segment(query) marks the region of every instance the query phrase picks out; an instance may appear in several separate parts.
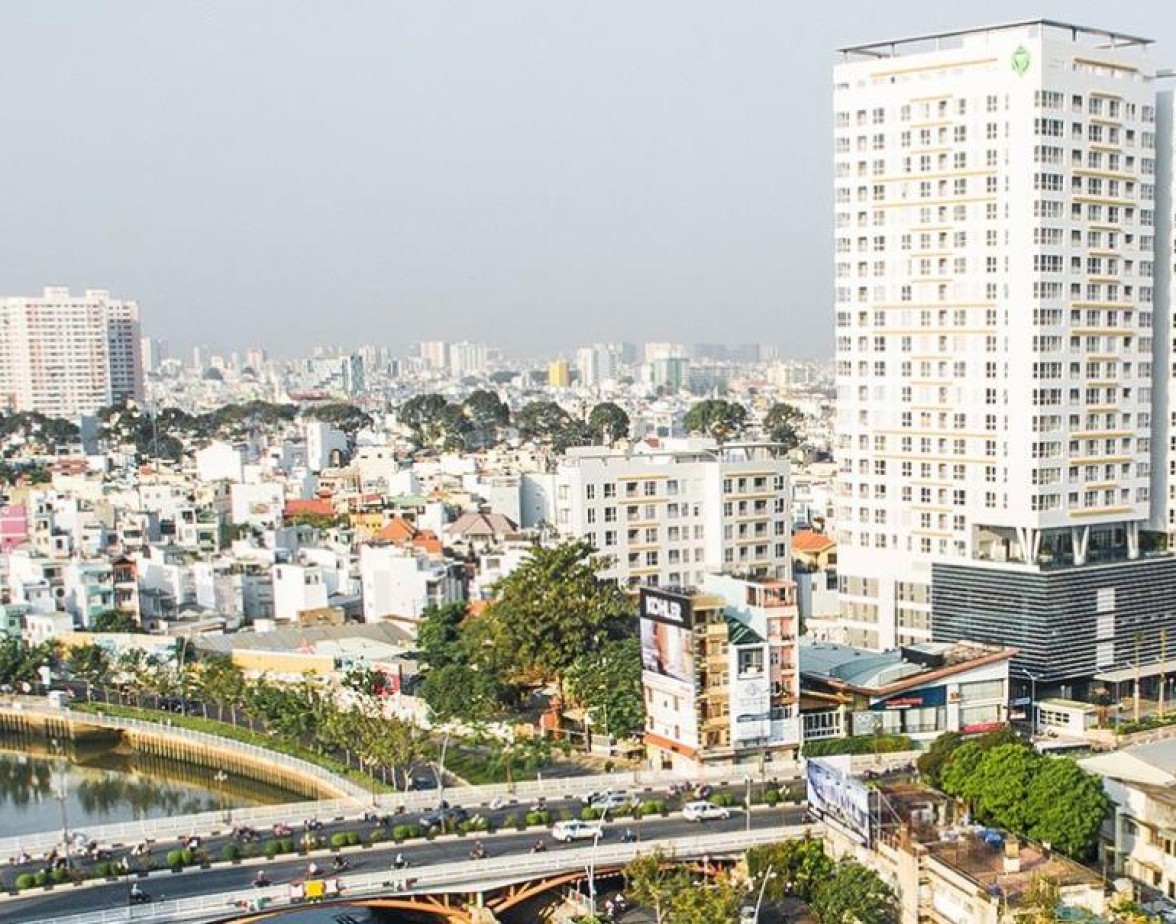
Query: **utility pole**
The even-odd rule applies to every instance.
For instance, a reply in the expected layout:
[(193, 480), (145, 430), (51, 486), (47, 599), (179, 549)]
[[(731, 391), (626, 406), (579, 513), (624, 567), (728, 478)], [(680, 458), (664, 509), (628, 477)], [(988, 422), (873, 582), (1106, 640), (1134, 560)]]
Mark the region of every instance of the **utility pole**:
[(1133, 719), (1137, 725), (1140, 721), (1141, 715), (1140, 692), (1140, 651), (1141, 633), (1137, 631), (1134, 638), (1135, 645), (1134, 668), (1134, 710)]
[(1166, 661), (1166, 628), (1161, 628), (1160, 633), (1160, 669), (1157, 713), (1160, 720), (1164, 719), (1167, 678)]

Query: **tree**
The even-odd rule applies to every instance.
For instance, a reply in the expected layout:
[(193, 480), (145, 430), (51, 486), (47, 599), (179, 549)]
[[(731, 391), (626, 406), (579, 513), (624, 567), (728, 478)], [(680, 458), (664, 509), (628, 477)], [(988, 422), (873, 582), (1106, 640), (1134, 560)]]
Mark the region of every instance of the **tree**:
[(590, 712), (593, 727), (604, 730), (608, 736), (619, 739), (633, 736), (645, 727), (645, 713), (641, 679), (642, 670), (639, 641), (634, 637), (605, 641), (598, 650), (584, 652), (571, 663), (566, 672), (566, 688), (568, 695), (581, 704)]
[(496, 392), (482, 389), (471, 393), (462, 404), (462, 411), (469, 422), (471, 443), (479, 447), (488, 447), (499, 443), (501, 430), (510, 424), (510, 410)]
[(940, 776), (943, 791), (973, 805), (979, 797), (979, 780), (976, 772), (985, 754), (976, 741), (966, 741), (954, 750), (942, 769)]
[(82, 644), (70, 648), (65, 660), (65, 667), (69, 674), (85, 682), (87, 687), (87, 697), (90, 698), (92, 686), (104, 680), (110, 674), (111, 660), (106, 650), (95, 644)]
[(354, 405), (343, 402), (321, 404), (309, 408), (303, 413), (306, 418), (323, 422), (345, 433), (348, 437), (353, 439), (359, 430), (372, 426), (374, 421), (370, 415)]
[(630, 432), (631, 422), (629, 415), (618, 405), (613, 402), (603, 402), (595, 406), (590, 413), (587, 422), (588, 429), (594, 434), (593, 438), (601, 440), (604, 445), (610, 445), (622, 439), (627, 438)]
[(96, 615), (92, 620), (91, 631), (96, 632), (127, 633), (140, 633), (145, 630), (136, 619), (129, 614), (116, 610), (107, 610)]
[(790, 891), (806, 903), (812, 901), (818, 887), (830, 877), (834, 870), (834, 862), (826, 855), (821, 839), (805, 838), (751, 848), (747, 853), (748, 868), (751, 879), (760, 881), (771, 870), (771, 875), (764, 886), (764, 893), (767, 898), (776, 901), (784, 899)]
[(215, 654), (207, 656), (200, 661), (197, 675), (197, 682), (205, 698), (217, 706), (218, 718), (222, 718), (225, 707), (229, 709), (232, 721), (236, 725), (236, 711), (244, 701), (246, 684), (243, 672), (228, 655)]
[(692, 405), (685, 415), (684, 425), (687, 432), (711, 437), (720, 444), (742, 433), (747, 421), (747, 410), (742, 404), (721, 399), (707, 399)]
[(1037, 769), (1036, 764), (1041, 759), (1035, 750), (1022, 743), (1001, 745), (988, 751), (981, 760), (976, 770), (980, 783), (976, 807), (982, 817), (995, 823), (1023, 833), (1028, 831), (1030, 819), (1026, 794)]
[(892, 924), (898, 920), (898, 907), (895, 893), (875, 872), (853, 860), (843, 860), (838, 863), (831, 876), (818, 886), (810, 907), (821, 924)]
[(587, 422), (573, 417), (554, 401), (535, 401), (527, 404), (516, 414), (515, 423), (522, 439), (549, 446), (555, 453), (563, 453), (573, 446), (592, 445), (594, 436)]
[(575, 540), (550, 548), (534, 545), (528, 558), (493, 588), (494, 595), (480, 620), (484, 622), (500, 665), (517, 680), (562, 683), (566, 671), (582, 653), (598, 650), (606, 641), (631, 634), (635, 626), (628, 597), (616, 584), (602, 580), (597, 576), (602, 563), (593, 557), (593, 547), (585, 540)]
[(0, 685), (15, 687), (26, 683), (31, 685), (40, 682), (40, 667), (55, 665), (58, 656), (57, 643), (50, 641), (33, 646), (16, 637), (7, 637), (0, 640)]
[(925, 782), (932, 787), (937, 789), (942, 787), (941, 774), (948, 760), (964, 740), (962, 735), (957, 732), (945, 732), (935, 739), (928, 750), (919, 756), (917, 760), (917, 766), (920, 774)]
[(649, 908), (653, 913), (656, 924), (664, 924), (668, 922), (674, 896), (685, 886), (680, 871), (675, 868), (672, 856), (658, 849), (648, 853), (639, 853), (623, 870), (627, 895), (634, 901)]
[(1102, 823), (1111, 810), (1111, 804), (1099, 779), (1083, 770), (1072, 758), (1056, 757), (1039, 759), (1026, 796), (1027, 814), (1031, 820), (1027, 832), (1033, 839), (1048, 843), (1054, 848), (1076, 859), (1090, 859), (1095, 852)]
[(766, 413), (763, 423), (763, 431), (769, 440), (782, 444), (788, 453), (799, 445), (800, 439), (797, 429), (803, 422), (804, 416), (800, 410), (790, 404), (779, 402), (773, 404)]
[(463, 602), (427, 607), (418, 626), (417, 642), (423, 675), (419, 692), (435, 717), (441, 719), (461, 717), (474, 720), (487, 718), (497, 711), (508, 692), (490, 667), (484, 648), (485, 632), (480, 625), (466, 624), (467, 608)]
[(444, 420), (449, 403), (442, 395), (428, 393), (412, 397), (400, 407), (398, 416), (399, 422), (410, 429), (414, 443), (421, 448), (431, 448), (444, 437)]

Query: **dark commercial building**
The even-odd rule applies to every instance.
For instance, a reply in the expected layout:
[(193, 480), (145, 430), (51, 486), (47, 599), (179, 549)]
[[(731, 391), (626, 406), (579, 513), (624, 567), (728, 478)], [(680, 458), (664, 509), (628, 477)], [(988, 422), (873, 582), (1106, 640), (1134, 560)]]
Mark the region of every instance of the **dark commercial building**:
[(1135, 667), (1144, 680), (1176, 672), (1176, 662), (1161, 663), (1163, 659), (1176, 659), (1176, 557), (1161, 556), (1125, 561), (1054, 568), (1010, 565), (1006, 563), (934, 564), (932, 572), (932, 625), (936, 641), (976, 640), (1013, 646), (1020, 650), (1011, 667), (1012, 679), (1041, 686), (1038, 690), (1059, 690), (1065, 695), (1083, 694), (1116, 672)]

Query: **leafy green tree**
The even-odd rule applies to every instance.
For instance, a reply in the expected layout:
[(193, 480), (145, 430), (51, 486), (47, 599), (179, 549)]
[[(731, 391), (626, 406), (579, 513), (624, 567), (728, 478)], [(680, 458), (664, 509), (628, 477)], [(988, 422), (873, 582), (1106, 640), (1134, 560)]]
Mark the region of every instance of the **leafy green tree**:
[(618, 739), (633, 736), (645, 727), (645, 713), (641, 679), (641, 662), (639, 641), (634, 637), (604, 641), (598, 649), (581, 654), (569, 665), (566, 675), (566, 688), (568, 695), (581, 704), (591, 713), (593, 726)]
[(980, 783), (976, 806), (982, 817), (1018, 832), (1027, 832), (1030, 819), (1026, 794), (1037, 769), (1037, 762), (1041, 759), (1035, 750), (1022, 743), (997, 746), (985, 753), (976, 770)]
[(747, 853), (749, 873), (753, 880), (760, 881), (771, 870), (771, 875), (764, 886), (764, 895), (771, 900), (783, 900), (791, 891), (803, 901), (811, 903), (819, 886), (829, 879), (834, 870), (834, 863), (825, 852), (822, 841), (809, 837), (751, 848)]
[(721, 444), (741, 434), (747, 423), (747, 410), (742, 404), (721, 399), (706, 399), (695, 404), (686, 412), (684, 426), (687, 432), (711, 437)]
[(1026, 814), (1031, 820), (1026, 832), (1036, 840), (1049, 843), (1054, 848), (1076, 859), (1091, 859), (1097, 846), (1101, 825), (1111, 810), (1111, 804), (1099, 779), (1083, 770), (1071, 757), (1040, 758), (1026, 793)]
[(618, 405), (613, 402), (604, 402), (594, 406), (588, 417), (587, 427), (593, 434), (593, 439), (602, 441), (604, 445), (610, 445), (622, 439), (627, 438), (630, 432), (631, 422), (629, 415)]
[(534, 546), (526, 561), (494, 586), (494, 596), (481, 617), (502, 667), (516, 680), (563, 683), (564, 676), (574, 661), (585, 652), (598, 650), (606, 641), (631, 635), (635, 627), (631, 603), (619, 586), (598, 578), (601, 563), (593, 556), (592, 544), (580, 539), (552, 547)]
[(796, 448), (800, 442), (800, 437), (797, 431), (799, 427), (803, 422), (804, 416), (801, 411), (792, 405), (783, 402), (773, 403), (765, 415), (763, 423), (763, 430), (769, 440), (782, 444), (786, 452)]
[(435, 441), (441, 416), (448, 403), (444, 396), (432, 392), (411, 397), (399, 408), (398, 415), (399, 422), (410, 429), (414, 443), (421, 447), (429, 446)]
[(305, 418), (326, 423), (346, 434), (353, 439), (358, 431), (372, 426), (373, 422), (371, 415), (349, 403), (340, 402), (320, 405), (308, 408), (304, 413)]
[(898, 921), (898, 905), (895, 893), (875, 872), (853, 860), (841, 860), (830, 876), (817, 887), (810, 907), (821, 924), (893, 924)]
[(91, 626), (92, 631), (97, 632), (128, 633), (140, 633), (145, 631), (138, 621), (130, 614), (116, 610), (107, 610), (98, 614), (93, 618)]
[(980, 796), (980, 781), (977, 775), (977, 770), (985, 754), (976, 741), (966, 741), (958, 746), (950, 756), (941, 770), (940, 778), (943, 791), (968, 803), (974, 805)]
[(557, 451), (563, 451), (567, 446), (580, 444), (574, 441), (581, 436), (577, 423), (558, 403), (548, 400), (531, 402), (523, 406), (515, 416), (515, 425), (522, 439), (551, 446)]
[(656, 924), (669, 924), (674, 897), (684, 888), (690, 887), (689, 877), (683, 877), (681, 870), (674, 866), (673, 856), (658, 849), (648, 853), (639, 853), (623, 870), (626, 895), (633, 901), (648, 908), (653, 913)]
[(243, 672), (228, 655), (217, 654), (204, 657), (198, 664), (197, 683), (205, 698), (216, 706), (219, 718), (223, 719), (224, 709), (228, 708), (232, 722), (236, 723), (237, 711), (245, 700), (246, 682)]
[(33, 646), (18, 637), (0, 638), (0, 685), (16, 687), (23, 683), (34, 684), (40, 682), (40, 668), (44, 666), (54, 666), (58, 659), (58, 650), (55, 642), (46, 642)]
[(462, 411), (469, 422), (471, 444), (478, 447), (490, 447), (500, 442), (501, 431), (510, 424), (510, 410), (496, 392), (482, 389), (471, 393), (462, 404)]
[(959, 732), (945, 732), (935, 739), (928, 750), (919, 756), (917, 760), (917, 765), (920, 775), (927, 784), (935, 788), (942, 788), (941, 774), (948, 760), (965, 739)]
[(418, 626), (417, 643), (422, 669), (420, 693), (435, 717), (441, 719), (461, 717), (475, 720), (488, 718), (497, 711), (510, 692), (500, 682), (485, 655), (485, 633), (483, 625), (466, 623), (467, 609), (465, 603), (451, 603), (439, 607), (431, 606), (426, 609)]
[(88, 699), (94, 685), (102, 682), (109, 676), (111, 669), (110, 657), (105, 649), (95, 644), (83, 644), (71, 647), (65, 659), (65, 667), (68, 673), (86, 683)]

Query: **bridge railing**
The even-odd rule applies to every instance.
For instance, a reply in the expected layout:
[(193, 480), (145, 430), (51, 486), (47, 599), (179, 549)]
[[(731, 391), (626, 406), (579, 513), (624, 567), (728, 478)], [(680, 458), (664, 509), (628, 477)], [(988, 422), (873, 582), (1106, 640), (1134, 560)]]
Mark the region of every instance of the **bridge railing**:
[[(717, 857), (739, 853), (751, 847), (822, 832), (819, 825), (754, 829), (750, 831), (644, 841), (639, 843), (614, 843), (541, 854), (514, 855), (426, 866), (405, 871), (359, 874), (336, 877), (343, 893), (337, 897), (351, 902), (379, 896), (423, 894), (493, 888), (534, 878), (593, 867), (599, 869), (630, 862), (636, 855), (660, 848), (683, 860), (707, 856)], [(231, 917), (248, 908), (280, 909), (291, 905), (289, 886), (285, 885), (165, 901), (132, 907), (110, 909), (54, 918), (55, 924), (121, 924), (132, 921), (205, 921)]]

